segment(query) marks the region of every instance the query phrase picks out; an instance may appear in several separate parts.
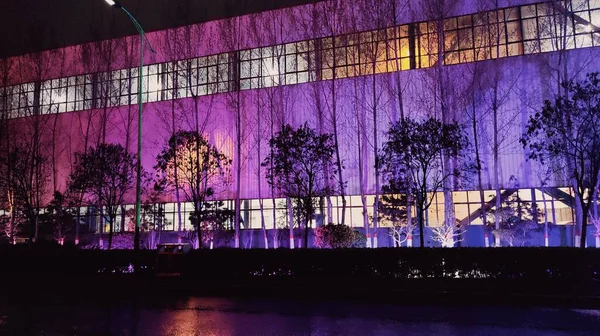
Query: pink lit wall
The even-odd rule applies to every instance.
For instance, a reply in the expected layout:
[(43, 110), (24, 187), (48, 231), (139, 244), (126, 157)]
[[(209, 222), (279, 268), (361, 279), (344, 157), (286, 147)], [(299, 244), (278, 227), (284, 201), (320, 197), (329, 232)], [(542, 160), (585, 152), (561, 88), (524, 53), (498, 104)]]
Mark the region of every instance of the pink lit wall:
[[(240, 194), (242, 198), (259, 198), (258, 187), (260, 182), (263, 192), (270, 190), (264, 177), (257, 174), (259, 166), (268, 150), (271, 123), (300, 125), (305, 122), (323, 132), (332, 132), (333, 105), (337, 111), (340, 148), (348, 194), (359, 195), (361, 179), (365, 182), (369, 193), (375, 192), (374, 144), (381, 148), (390, 123), (399, 119), (398, 90), (402, 92), (404, 112), (410, 117), (440, 116), (438, 95), (443, 85), (447, 98), (447, 111), (471, 133), (470, 120), (473, 106), (480, 121), (478, 128), (484, 165), (484, 184), (491, 187), (493, 183), (491, 141), (493, 134), (489, 109), (489, 91), (496, 84), (503, 93), (501, 122), (503, 139), (500, 171), (502, 187), (539, 187), (537, 175), (540, 168), (526, 160), (526, 154), (518, 143), (529, 115), (539, 109), (544, 99), (552, 98), (556, 83), (548, 65), (556, 61), (556, 55), (542, 54), (444, 67), (441, 76), (435, 69), (413, 70), (384, 74), (294, 85), (205, 96), (144, 104), (143, 167), (152, 173), (156, 156), (169, 137), (174, 124), (176, 129), (192, 129), (197, 115), (203, 126), (201, 131), (228, 156), (235, 160), (235, 104), (239, 99), (242, 124), (242, 148), (241, 161), (234, 161), (233, 168), (241, 164), (242, 173)], [(226, 21), (219, 21), (147, 35), (157, 53), (147, 55), (145, 62), (153, 63), (306, 39), (314, 25), (328, 19), (341, 19), (340, 16), (327, 17), (328, 1), (317, 4), (252, 15)], [(135, 152), (137, 135), (137, 105), (40, 116), (13, 120), (11, 137), (24, 140), (31, 139), (34, 122), (42, 126), (45, 152), (52, 158), (52, 180), (59, 190), (65, 189), (75, 153), (103, 141), (122, 144)], [(124, 39), (72, 47), (9, 59), (11, 66), (9, 84), (137, 66), (137, 36)], [(582, 77), (587, 71), (600, 70), (597, 60), (598, 48), (568, 51), (570, 74)], [(357, 20), (354, 27), (347, 22), (336, 26), (335, 33), (368, 28), (375, 23), (365, 20)], [(232, 170), (232, 181), (216, 197), (229, 200), (236, 195), (235, 170)], [(400, 22), (411, 21), (419, 2), (414, 0), (409, 3), (411, 10), (398, 8)], [(475, 6), (475, 0), (463, 2), (453, 13), (464, 13)], [(550, 185), (561, 186), (566, 184), (564, 176), (554, 175)], [(466, 189), (474, 188), (473, 182), (466, 179), (456, 187)], [(345, 7), (343, 12), (346, 16), (366, 7)], [(326, 29), (318, 29), (312, 36), (327, 36)], [(176, 48), (176, 40), (186, 40), (186, 48)], [(173, 195), (164, 194), (162, 201), (173, 201)], [(111, 52), (110, 62), (101, 50)], [(361, 163), (365, 172), (361, 176), (359, 167)], [(470, 89), (474, 84), (477, 88), (474, 95)], [(262, 156), (258, 157), (259, 138)], [(375, 110), (377, 123), (372, 123)], [(337, 98), (332, 102), (333, 89)], [(359, 6), (369, 5), (367, 0)]]

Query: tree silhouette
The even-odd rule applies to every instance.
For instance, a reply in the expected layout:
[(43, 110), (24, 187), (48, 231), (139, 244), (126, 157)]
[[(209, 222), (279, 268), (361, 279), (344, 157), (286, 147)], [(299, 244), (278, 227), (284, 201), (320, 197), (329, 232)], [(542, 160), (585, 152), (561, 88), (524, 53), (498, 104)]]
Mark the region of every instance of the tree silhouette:
[(90, 148), (86, 153), (75, 153), (75, 165), (69, 181), (69, 190), (82, 192), (89, 203), (98, 207), (105, 218), (109, 223), (109, 231), (108, 248), (111, 249), (115, 221), (117, 217), (117, 212), (124, 200), (125, 195), (133, 190), (136, 181), (135, 164), (135, 156), (127, 152), (124, 147), (119, 144), (104, 144), (99, 145), (95, 148)]
[[(454, 159), (458, 159), (462, 151), (468, 147), (468, 141), (462, 127), (456, 123), (446, 124), (434, 118), (430, 118), (421, 122), (405, 118), (393, 124), (387, 134), (387, 140), (384, 145), (381, 162), (389, 180), (388, 185), (395, 185), (394, 189), (402, 189), (414, 196), (417, 212), (417, 218), (420, 236), (420, 246), (424, 248), (424, 237), (425, 213), (433, 201), (435, 194), (443, 185), (448, 178), (461, 176), (461, 170), (457, 168), (449, 171), (443, 169), (443, 156), (447, 155)], [(454, 223), (446, 223), (443, 225), (454, 225)], [(397, 187), (404, 184), (403, 188)]]
[[(157, 163), (155, 168), (159, 176), (158, 188), (162, 190), (173, 189), (177, 187), (182, 190), (188, 201), (192, 202), (194, 209), (191, 218), (194, 228), (200, 236), (198, 240), (202, 242), (206, 240), (201, 234), (208, 232), (203, 227), (210, 227), (206, 222), (215, 223), (223, 218), (223, 211), (218, 204), (207, 202), (215, 195), (217, 187), (224, 186), (229, 182), (231, 159), (221, 152), (198, 132), (194, 131), (180, 130), (173, 135), (157, 157)], [(177, 180), (174, 178), (177, 171)]]
[(547, 162), (553, 162), (567, 173), (574, 189), (575, 196), (581, 205), (581, 216), (578, 220), (581, 230), (581, 247), (585, 247), (588, 216), (592, 205), (597, 196), (600, 170), (600, 123), (600, 78), (598, 73), (588, 73), (585, 80), (563, 82), (563, 94), (553, 101), (546, 100), (542, 109), (530, 117), (525, 133), (521, 139), (522, 147), (531, 149), (529, 158), (538, 161), (543, 164)]
[[(39, 210), (48, 191), (50, 179), (48, 159), (37, 151), (27, 143), (17, 144), (6, 154), (0, 156), (0, 191), (2, 194), (2, 198), (6, 198), (6, 202), (10, 211), (11, 218), (7, 228), (9, 235), (12, 240), (17, 233), (27, 233), (30, 239), (36, 238), (39, 221)], [(22, 217), (25, 219), (25, 223), (20, 223)]]
[[(327, 197), (334, 191), (326, 173), (327, 165), (331, 160), (335, 150), (332, 134), (319, 134), (306, 124), (296, 129), (287, 124), (270, 140), (271, 153), (264, 159), (263, 166), (267, 168), (266, 177), (269, 184), (275, 186), (283, 196), (291, 198), (294, 202), (294, 208), (298, 224), (305, 228), (304, 246), (307, 247), (310, 222), (318, 205), (318, 197)], [(329, 174), (329, 178), (334, 178), (336, 171), (333, 167), (333, 174)]]

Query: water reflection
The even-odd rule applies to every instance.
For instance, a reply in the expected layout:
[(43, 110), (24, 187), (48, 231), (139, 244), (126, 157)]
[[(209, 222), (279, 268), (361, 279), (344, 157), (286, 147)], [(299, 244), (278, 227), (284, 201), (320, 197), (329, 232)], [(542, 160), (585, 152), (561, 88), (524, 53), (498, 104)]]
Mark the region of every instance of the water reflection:
[(600, 326), (600, 312), (586, 310), (464, 307), (442, 307), (375, 305), (326, 302), (236, 300), (206, 298), (156, 298), (149, 293), (148, 297), (136, 300), (99, 298), (86, 301), (56, 298), (26, 302), (22, 301), (0, 302), (0, 335), (121, 335), (168, 336), (172, 335), (229, 336), (309, 335), (313, 336), (330, 335), (442, 335), (588, 335), (595, 334)]

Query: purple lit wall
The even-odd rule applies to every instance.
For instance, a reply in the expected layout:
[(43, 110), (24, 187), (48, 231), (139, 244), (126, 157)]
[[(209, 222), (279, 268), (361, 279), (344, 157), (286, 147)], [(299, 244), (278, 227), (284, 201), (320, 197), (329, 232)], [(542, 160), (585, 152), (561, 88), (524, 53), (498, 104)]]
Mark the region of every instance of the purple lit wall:
[[(490, 115), (489, 97), (492, 86), (497, 85), (502, 97), (500, 122), (502, 131), (500, 178), (502, 188), (539, 186), (540, 167), (526, 160), (526, 155), (518, 141), (529, 115), (539, 109), (543, 101), (553, 96), (556, 85), (552, 65), (558, 63), (558, 53), (544, 53), (473, 63), (444, 66), (440, 74), (437, 68), (419, 69), (381, 74), (299, 84), (216, 94), (205, 96), (147, 103), (144, 108), (143, 167), (153, 173), (154, 159), (169, 137), (174, 122), (177, 129), (192, 129), (197, 112), (205, 136), (228, 156), (235, 160), (235, 103), (239, 100), (242, 123), (242, 161), (233, 163), (242, 167), (240, 196), (245, 199), (259, 198), (257, 185), (262, 182), (263, 198), (269, 189), (264, 176), (257, 176), (258, 167), (268, 151), (269, 123), (300, 125), (305, 122), (324, 132), (331, 132), (333, 103), (338, 114), (339, 143), (350, 195), (360, 194), (360, 178), (366, 182), (368, 193), (375, 193), (373, 109), (376, 104), (377, 122), (376, 131), (380, 149), (390, 123), (399, 118), (397, 95), (401, 87), (406, 116), (414, 118), (438, 116), (440, 86), (444, 88), (447, 110), (469, 130), (469, 117), (474, 107), (480, 122), (478, 130), (484, 164), (484, 186), (493, 189), (491, 143), (493, 136)], [(372, 29), (378, 23), (365, 19), (341, 21), (370, 5), (366, 0), (353, 6), (343, 7), (342, 14), (336, 16), (327, 12), (328, 2), (247, 16), (226, 21), (218, 21), (147, 35), (158, 54), (147, 54), (145, 61), (150, 64), (326, 36), (328, 31), (313, 26), (314, 15), (318, 17), (314, 24), (338, 20), (334, 34)], [(87, 136), (90, 147), (103, 140), (125, 145), (133, 152), (136, 147), (136, 123), (137, 105), (133, 105), (38, 116), (36, 120), (42, 125), (44, 150), (55, 158), (52, 177), (59, 189), (64, 191), (75, 153), (82, 150)], [(137, 36), (125, 39), (72, 47), (8, 59), (11, 64), (8, 85), (132, 67), (137, 65)], [(575, 77), (600, 68), (597, 64), (598, 48), (585, 48), (564, 52), (569, 61), (569, 72)], [(398, 24), (427, 19), (417, 0), (398, 8)], [(11, 126), (13, 139), (30, 139), (34, 117), (14, 119)], [(481, 10), (476, 0), (462, 2), (445, 15), (454, 16)], [(236, 194), (235, 172), (231, 183), (216, 196), (221, 199), (233, 199)], [(565, 177), (557, 174), (552, 177), (550, 186), (566, 186)], [(358, 139), (362, 140), (364, 175), (359, 174), (359, 147)], [(473, 181), (464, 180), (458, 188), (475, 189)], [(187, 41), (186, 47), (176, 50), (176, 39)], [(260, 137), (263, 157), (258, 157), (257, 143)], [(161, 201), (174, 201), (174, 196), (166, 193)], [(173, 108), (176, 116), (175, 121), (170, 117)], [(333, 89), (337, 98), (332, 102)]]

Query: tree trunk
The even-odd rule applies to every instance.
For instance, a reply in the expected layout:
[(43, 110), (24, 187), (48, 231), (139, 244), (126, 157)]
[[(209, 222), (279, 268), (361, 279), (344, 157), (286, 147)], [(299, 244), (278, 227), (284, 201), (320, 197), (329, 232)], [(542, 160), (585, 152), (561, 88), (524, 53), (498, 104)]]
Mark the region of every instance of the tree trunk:
[[(79, 220), (84, 196), (84, 192), (80, 192), (78, 196), (77, 210), (78, 212), (78, 220), (76, 224), (75, 231), (75, 245), (78, 245), (79, 241), (80, 221)], [(90, 134), (89, 136), (90, 131), (91, 123), (92, 125), (91, 118), (92, 120), (91, 112), (87, 112), (87, 117), (86, 128), (84, 136), (84, 155), (87, 154), (89, 142)], [(89, 210), (89, 204), (87, 208)]]
[[(56, 145), (57, 141), (56, 137), (56, 133), (58, 117), (58, 112), (54, 117), (54, 121), (52, 129), (52, 157), (51, 159), (53, 179), (53, 192), (58, 191), (57, 182), (57, 174), (56, 159), (57, 155), (56, 150)], [(55, 237), (60, 241), (62, 237), (62, 232), (61, 227), (56, 220), (56, 216), (54, 216), (55, 221), (54, 225), (57, 230), (58, 237)]]
[[(476, 103), (475, 89), (474, 85), (473, 86), (472, 91), (472, 111), (473, 115), (472, 119), (473, 137), (475, 154), (477, 174), (478, 189), (479, 193), (480, 201), (480, 210), (481, 208), (480, 216), (485, 232), (487, 238), (487, 227), (486, 223), (487, 219), (486, 214), (486, 207), (487, 203), (485, 197), (483, 186), (482, 171), (482, 164), (479, 148), (478, 129)], [(476, 75), (474, 72), (474, 77), (473, 84), (475, 83)]]
[(368, 212), (366, 195), (367, 191), (365, 176), (365, 161), (364, 156), (367, 152), (366, 129), (366, 118), (363, 110), (359, 108), (358, 100), (360, 100), (358, 86), (358, 78), (354, 80), (354, 96), (355, 94), (354, 108), (356, 116), (357, 130), (357, 148), (358, 158), (359, 180), (359, 185), (363, 219), (363, 225), (365, 229), (365, 234), (367, 238), (366, 247), (369, 248), (371, 247)]
[[(241, 101), (240, 90), (241, 89), (237, 88), (236, 98), (235, 102), (236, 110), (235, 112), (236, 116), (236, 188), (235, 211), (235, 237), (234, 248), (240, 248), (239, 239), (240, 230), (241, 208), (241, 180), (242, 160), (241, 156), (242, 148), (242, 136), (241, 107)], [(239, 60), (237, 69), (239, 74)], [(239, 24), (239, 19), (237, 21)]]
[[(271, 189), (272, 210), (272, 214), (273, 226), (274, 230), (278, 230), (277, 225), (277, 205), (275, 193), (275, 188), (272, 184)], [(273, 121), (271, 121), (271, 137), (275, 136), (274, 135), (273, 125)], [(274, 246), (276, 249), (276, 245), (278, 245), (279, 241), (278, 242), (279, 237), (279, 234), (274, 238), (277, 242), (276, 244), (274, 241)], [(273, 163), (272, 159), (270, 163), (271, 165), (271, 169), (273, 169)], [(273, 156), (273, 151), (271, 148), (271, 159)], [(290, 231), (290, 236), (293, 236), (293, 231)], [(291, 244), (289, 248), (293, 248)], [(286, 205), (288, 201), (286, 198)], [(289, 212), (289, 208), (288, 206), (288, 210)]]
[[(40, 180), (42, 172), (41, 171), (41, 163), (39, 159), (35, 167), (36, 172), (35, 185), (35, 202), (36, 206), (35, 219), (35, 241), (38, 242), (39, 236), (39, 217), (41, 206), (41, 182)], [(37, 152), (39, 153), (39, 148)], [(38, 158), (39, 156), (40, 154), (38, 154)]]
[(581, 248), (585, 249), (587, 244), (586, 245), (587, 233), (587, 222), (589, 214), (588, 215), (589, 209), (589, 204), (586, 205), (588, 206), (582, 206), (583, 210), (582, 213), (581, 240), (579, 246)]
[(195, 220), (194, 227), (195, 231), (196, 229), (196, 248), (198, 249), (202, 247), (203, 229), (202, 231), (200, 214), (201, 210), (201, 202), (198, 200), (194, 200), (194, 207), (195, 215), (194, 222)]
[[(240, 248), (239, 239), (240, 229), (241, 207), (241, 201), (240, 197), (241, 189), (241, 136), (239, 127), (235, 127), (237, 128), (236, 135), (237, 148), (236, 158), (237, 163), (236, 166), (236, 188), (235, 211), (235, 237), (234, 248)], [(236, 117), (239, 119), (239, 112)], [(238, 121), (239, 126), (239, 120)]]
[[(404, 114), (403, 97), (403, 92), (401, 82), (401, 75), (400, 77), (401, 65), (400, 61), (401, 53), (399, 52), (400, 46), (395, 44), (393, 48), (394, 52), (395, 63), (396, 69), (395, 73), (396, 85), (396, 94), (400, 116), (400, 120), (404, 120), (405, 116)], [(391, 2), (392, 7), (393, 23), (394, 27), (398, 26), (397, 14), (397, 7), (396, 9), (397, 1), (393, 0)], [(399, 29), (394, 29), (393, 37), (395, 42), (400, 39), (399, 33)], [(396, 123), (397, 121), (395, 117), (393, 117), (392, 122)], [(396, 44), (396, 42), (393, 43)]]
[[(326, 121), (324, 114), (324, 109), (321, 96), (322, 86), (318, 82), (312, 84), (316, 110), (317, 112), (317, 120), (319, 127), (319, 133), (324, 135), (325, 131), (324, 129)], [(325, 224), (333, 222), (333, 208), (330, 194), (324, 197), (326, 201), (326, 217)], [(334, 137), (336, 137), (335, 132), (337, 131), (335, 109), (335, 76), (332, 80), (332, 98), (333, 102), (332, 113), (332, 127), (334, 130)], [(330, 166), (328, 161), (323, 164), (324, 175), (328, 185), (330, 182)], [(336, 142), (336, 151), (339, 149)], [(338, 140), (334, 138), (334, 142)]]
[(109, 222), (109, 229), (108, 244), (108, 248), (109, 250), (112, 249), (113, 230), (113, 224), (114, 220), (110, 219)]
[(286, 197), (286, 202), (288, 218), (289, 234), (290, 249), (294, 249), (294, 237), (293, 222), (294, 222), (293, 218), (292, 205), (290, 197)]
[[(454, 178), (451, 173), (453, 169), (453, 162), (447, 150), (444, 150), (442, 154), (442, 168), (443, 174), (450, 177), (444, 179), (443, 183), (444, 205), (444, 221), (443, 225), (453, 227), (455, 219), (453, 197), (452, 191), (454, 184)], [(446, 106), (445, 87), (444, 54), (443, 52), (445, 43), (443, 34), (440, 33), (438, 40), (438, 56), (436, 69), (438, 82), (437, 86), (439, 90), (439, 102), (441, 119), (444, 124), (449, 124), (451, 119)], [(444, 13), (442, 14), (437, 21), (437, 32), (443, 32)], [(442, 12), (445, 9), (441, 8)]]
[(419, 236), (420, 248), (425, 248), (424, 231), (425, 224), (424, 215), (425, 217), (424, 200), (420, 198), (424, 197), (422, 195), (417, 198), (418, 207), (417, 211), (418, 211)]
[(41, 132), (39, 122), (40, 121), (36, 120), (34, 125), (35, 125), (34, 137), (32, 165), (33, 165), (31, 169), (34, 173), (33, 180), (32, 178), (34, 188), (33, 193), (33, 204), (35, 204), (34, 230), (34, 234), (33, 241), (38, 243), (39, 223), (40, 199), (40, 182), (39, 180), (41, 176), (40, 157), (40, 143)]
[[(277, 222), (277, 206), (274, 189), (272, 186), (271, 191), (272, 211), (272, 212), (273, 229), (277, 231), (274, 232), (278, 233)], [(279, 244), (279, 235), (277, 234), (274, 238), (274, 248), (277, 248)]]
[(407, 237), (407, 246), (409, 243), (412, 247), (413, 222), (412, 213), (412, 195), (411, 186), (409, 185), (407, 189), (407, 203), (406, 207), (407, 217), (407, 224), (408, 228)]
[[(495, 205), (496, 209), (495, 214), (495, 229), (499, 230), (500, 226), (499, 211), (498, 211), (501, 207), (501, 197), (499, 169), (499, 155), (498, 122), (498, 90), (496, 82), (493, 91), (492, 111), (493, 117), (493, 127), (494, 131), (493, 138), (493, 156), (494, 172), (493, 174), (495, 190)], [(500, 241), (496, 241), (494, 246), (499, 247), (500, 245)]]
[[(269, 248), (267, 231), (266, 230), (266, 226), (264, 214), (264, 206), (262, 196), (261, 198), (260, 185), (259, 187), (259, 204), (261, 223), (261, 230), (263, 235), (264, 243), (264, 248), (267, 249)], [(259, 183), (260, 184), (260, 180)]]
[(596, 185), (594, 189), (593, 197), (592, 200), (592, 204), (591, 206), (594, 219), (597, 219), (598, 217), (598, 190), (600, 187), (599, 185)]
[[(333, 137), (335, 149), (336, 165), (338, 182), (338, 186), (342, 203), (342, 211), (341, 216), (338, 216), (339, 224), (345, 225), (346, 205), (345, 184), (343, 179), (343, 175), (339, 144), (337, 109), (336, 92), (336, 87), (335, 83), (336, 79), (336, 73), (334, 68), (332, 82), (332, 119)], [(334, 48), (333, 54), (334, 60), (335, 58), (336, 48)], [(333, 37), (334, 44), (336, 39)], [(329, 197), (328, 202), (330, 203)]]
[(373, 62), (372, 88), (373, 102), (373, 151), (374, 159), (375, 181), (375, 194), (373, 206), (373, 240), (372, 247), (377, 248), (378, 212), (380, 189), (380, 174), (379, 159), (378, 136), (378, 127), (377, 108), (376, 85), (375, 66), (375, 62)]
[(16, 231), (15, 226), (16, 220), (15, 216), (14, 205), (12, 196), (9, 196), (10, 202), (9, 201), (10, 211), (10, 237), (9, 237), (12, 243), (14, 244)]
[[(545, 182), (542, 182), (541, 191), (543, 204), (544, 218), (544, 238), (545, 244), (544, 242), (545, 247), (549, 247), (549, 241), (548, 222), (549, 218), (548, 217), (548, 212), (547, 205), (546, 201), (545, 188), (544, 189)], [(535, 188), (534, 191), (535, 193)]]
[(37, 242), (38, 242), (39, 226), (39, 208), (37, 208), (35, 216), (35, 228), (34, 241)]
[(310, 197), (305, 203), (306, 211), (305, 209), (306, 217), (304, 221), (304, 247), (306, 250), (309, 246), (308, 245), (310, 228), (311, 224), (312, 212), (309, 208), (312, 207), (312, 203), (308, 203), (313, 201)]
[[(261, 117), (260, 102), (257, 98), (257, 123), (256, 127), (257, 131), (257, 178), (257, 183), (259, 203), (259, 207), (261, 224), (261, 228), (263, 236), (264, 242), (264, 248), (268, 250), (268, 237), (266, 227), (264, 212), (264, 206), (262, 192), (262, 172), (261, 165), (260, 161), (262, 157), (261, 152), (262, 139), (261, 124)], [(273, 203), (273, 209), (275, 206)], [(276, 229), (275, 225), (273, 229)]]
[[(177, 209), (177, 215), (178, 227), (177, 225), (178, 236), (181, 236), (182, 228), (182, 218), (181, 205), (180, 190), (178, 172), (178, 161), (177, 159), (178, 155), (174, 155), (173, 158), (174, 164), (173, 168), (175, 189), (175, 194)], [(172, 113), (172, 135), (176, 136), (177, 132), (175, 124), (176, 120), (175, 115), (175, 99), (172, 99), (171, 107)]]

